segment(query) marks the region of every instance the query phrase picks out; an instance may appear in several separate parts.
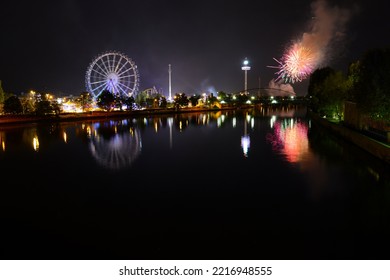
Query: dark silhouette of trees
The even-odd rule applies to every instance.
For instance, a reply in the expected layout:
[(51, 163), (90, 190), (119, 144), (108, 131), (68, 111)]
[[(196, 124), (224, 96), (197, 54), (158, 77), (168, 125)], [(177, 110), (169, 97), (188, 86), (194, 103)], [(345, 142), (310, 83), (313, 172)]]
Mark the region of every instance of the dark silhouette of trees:
[(188, 106), (189, 100), (185, 93), (176, 93), (174, 97), (174, 99), (175, 107), (182, 106)]
[(123, 104), (128, 108), (125, 110), (131, 111), (133, 109), (133, 105), (135, 102), (135, 100), (133, 96), (129, 96), (125, 98)]
[(348, 73), (350, 77), (352, 85), (350, 96), (352, 100), (356, 102), (359, 109), (364, 113), (368, 114), (372, 119), (390, 121), (390, 48), (383, 48), (381, 49), (372, 49), (365, 52), (360, 60), (350, 65)]
[(328, 66), (314, 71), (310, 78), (308, 89), (308, 93), (310, 97), (310, 106), (313, 111), (320, 114), (320, 115), (340, 120), (342, 120), (344, 108), (344, 102), (348, 99), (349, 85), (348, 80), (341, 71), (336, 71)]
[(330, 67), (326, 67), (315, 70), (311, 75), (310, 74), (308, 89), (308, 93), (310, 101), (309, 105), (313, 111), (314, 112), (319, 113), (321, 107), (325, 97), (322, 94), (324, 83), (325, 81), (330, 75), (335, 73), (334, 69)]
[(107, 90), (103, 90), (101, 94), (97, 97), (96, 102), (98, 107), (103, 109), (107, 111), (111, 111), (113, 108), (115, 104), (115, 96), (111, 92)]
[(3, 112), (3, 108), (5, 100), (9, 98), (9, 97), (13, 95), (14, 94), (8, 93), (7, 93), (3, 90), (2, 86), (2, 82), (0, 79), (0, 113)]
[(4, 103), (4, 102), (6, 99), (6, 95), (2, 87), (2, 82), (0, 79), (0, 103)]
[(232, 102), (232, 94), (229, 94), (223, 91), (219, 91), (217, 94), (218, 97), (220, 101), (222, 101), (229, 104)]
[(46, 100), (42, 100), (36, 103), (36, 109), (35, 113), (38, 115), (42, 116), (43, 115), (53, 114), (55, 113), (54, 109), (51, 105), (50, 101)]
[(198, 95), (195, 94), (189, 97), (189, 101), (191, 102), (192, 106), (196, 106), (197, 105), (199, 100), (201, 97), (202, 96)]
[(4, 112), (4, 113), (9, 114), (19, 114), (23, 112), (23, 108), (21, 102), (17, 96), (13, 95), (9, 97), (4, 101), (4, 108), (3, 106)]
[(249, 99), (249, 95), (243, 92), (239, 94), (236, 97), (236, 102), (239, 106), (240, 105), (246, 104), (246, 103)]

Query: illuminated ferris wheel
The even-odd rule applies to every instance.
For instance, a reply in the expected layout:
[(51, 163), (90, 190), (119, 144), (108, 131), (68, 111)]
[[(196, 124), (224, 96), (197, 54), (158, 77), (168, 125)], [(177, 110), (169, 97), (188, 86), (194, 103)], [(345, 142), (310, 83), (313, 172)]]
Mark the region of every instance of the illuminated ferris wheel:
[(137, 94), (139, 86), (139, 73), (136, 64), (132, 60), (122, 53), (114, 51), (110, 51), (102, 54), (94, 59), (89, 66), (86, 73), (85, 80), (87, 91), (89, 92), (96, 98), (106, 89), (115, 95), (119, 95), (122, 97), (128, 97)]

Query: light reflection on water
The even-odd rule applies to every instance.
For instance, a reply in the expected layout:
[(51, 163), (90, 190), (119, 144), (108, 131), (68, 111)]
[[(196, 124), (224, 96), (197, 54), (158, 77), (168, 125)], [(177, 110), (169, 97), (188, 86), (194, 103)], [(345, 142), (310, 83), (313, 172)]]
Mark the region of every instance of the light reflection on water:
[(111, 169), (120, 169), (125, 168), (131, 165), (134, 160), (138, 157), (141, 152), (142, 147), (142, 143), (140, 138), (140, 134), (138, 130), (131, 127), (128, 132), (120, 134), (117, 132), (111, 137), (107, 140), (102, 137), (98, 134), (94, 134), (94, 135), (90, 140), (89, 148), (93, 156), (98, 163)]
[[(326, 258), (381, 257), (372, 250), (370, 255), (364, 255), (361, 246), (370, 249), (372, 244), (390, 249), (388, 238), (390, 227), (385, 223), (390, 217), (389, 173), (385, 165), (349, 144), (333, 137), (308, 119), (303, 108), (296, 107), (266, 108), (261, 107), (254, 110), (207, 112), (133, 118), (0, 127), (0, 168), (2, 174), (0, 214), (3, 218), (5, 240), (12, 240), (0, 252), (7, 258), (33, 258), (36, 251), (43, 253), (42, 258), (131, 258), (157, 259), (172, 258), (253, 258), (257, 259)], [(24, 176), (14, 176), (15, 172)]]
[[(156, 138), (166, 134), (166, 130), (169, 130), (169, 148), (173, 149), (178, 134), (185, 133), (190, 127), (203, 126), (212, 129), (226, 129), (226, 124), (231, 124), (231, 128), (241, 131), (240, 141), (236, 142), (240, 147), (245, 158), (251, 157), (251, 148), (252, 138), (265, 132), (265, 138), (259, 140), (271, 144), (274, 154), (283, 156), (288, 163), (296, 163), (311, 155), (308, 136), (310, 128), (310, 120), (305, 117), (306, 108), (298, 106), (285, 106), (283, 107), (261, 107), (255, 110), (249, 110), (237, 112), (230, 111), (207, 112), (183, 114), (173, 116), (152, 116), (130, 119), (95, 121), (86, 121), (69, 124), (65, 123), (54, 124), (43, 128), (38, 126), (19, 127), (15, 129), (22, 132), (22, 143), (29, 145), (37, 153), (51, 142), (46, 139), (59, 138), (67, 145), (75, 138), (79, 138), (88, 143), (87, 147), (94, 160), (103, 167), (113, 170), (128, 168), (142, 155), (142, 140), (145, 131), (151, 128), (154, 132)], [(12, 134), (13, 130), (8, 128), (0, 129), (0, 137), (2, 152), (6, 151), (19, 141), (7, 141), (7, 134)], [(268, 123), (268, 127), (264, 127), (264, 123)], [(46, 141), (41, 141), (42, 137)], [(148, 134), (148, 138), (152, 137)]]
[(272, 145), (274, 151), (281, 154), (285, 155), (287, 161), (294, 163), (300, 161), (303, 157), (309, 153), (308, 134), (308, 124), (301, 121), (297, 119), (291, 118), (285, 118), (276, 120), (272, 124), (273, 132), (267, 134), (267, 139)]

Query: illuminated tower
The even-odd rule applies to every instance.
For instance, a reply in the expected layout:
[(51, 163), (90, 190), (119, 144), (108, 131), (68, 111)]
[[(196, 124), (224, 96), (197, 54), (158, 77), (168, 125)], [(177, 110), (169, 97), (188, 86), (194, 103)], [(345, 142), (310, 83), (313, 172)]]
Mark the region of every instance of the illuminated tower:
[(248, 94), (247, 89), (247, 71), (248, 71), (252, 68), (249, 66), (249, 62), (247, 58), (245, 58), (244, 62), (243, 60), (243, 65), (241, 69), (245, 71), (245, 83), (244, 81), (245, 94)]
[(169, 76), (169, 95), (168, 100), (170, 101), (172, 100), (171, 89), (171, 64), (169, 64), (169, 70), (168, 68)]

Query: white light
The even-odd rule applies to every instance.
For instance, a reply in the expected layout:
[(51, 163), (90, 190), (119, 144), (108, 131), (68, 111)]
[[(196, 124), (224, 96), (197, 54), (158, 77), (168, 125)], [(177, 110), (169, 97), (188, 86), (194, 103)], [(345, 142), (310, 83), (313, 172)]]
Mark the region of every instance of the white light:
[(250, 139), (249, 135), (246, 135), (241, 137), (241, 146), (243, 150), (244, 156), (247, 157), (248, 157), (248, 153), (250, 145)]

